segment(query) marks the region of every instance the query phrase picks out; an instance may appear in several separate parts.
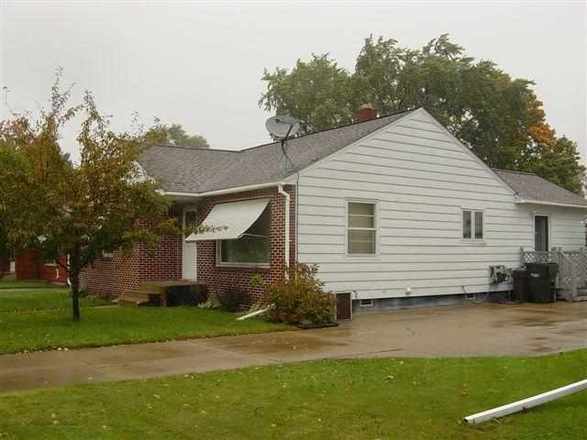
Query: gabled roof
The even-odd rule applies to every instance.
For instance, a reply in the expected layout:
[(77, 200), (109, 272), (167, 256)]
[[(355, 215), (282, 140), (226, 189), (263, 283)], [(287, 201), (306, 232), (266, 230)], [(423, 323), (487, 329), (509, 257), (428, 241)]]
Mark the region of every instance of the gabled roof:
[(516, 194), (520, 202), (566, 206), (574, 206), (587, 207), (587, 200), (579, 195), (571, 192), (534, 174), (515, 171), (494, 169), (497, 174)]
[[(290, 139), (285, 146), (286, 158), (280, 142), (274, 142), (240, 150), (227, 150), (204, 148), (185, 147), (172, 145), (152, 145), (144, 152), (139, 162), (148, 175), (159, 180), (163, 190), (169, 193), (199, 194), (212, 191), (279, 182), (301, 170), (395, 121), (409, 115), (412, 111), (407, 111), (367, 121), (325, 130)], [(587, 207), (587, 200), (548, 181), (534, 174), (514, 171), (494, 169), (499, 178), (516, 193), (518, 203), (532, 203), (565, 206)]]
[(164, 191), (183, 193), (198, 193), (251, 185), (275, 182), (280, 181), (381, 128), (411, 113), (403, 112), (372, 120), (355, 123), (302, 136), (288, 140), (285, 148), (289, 162), (285, 159), (280, 142), (275, 142), (237, 151), (198, 148), (169, 145), (153, 145), (144, 152), (139, 162), (148, 175), (159, 180)]

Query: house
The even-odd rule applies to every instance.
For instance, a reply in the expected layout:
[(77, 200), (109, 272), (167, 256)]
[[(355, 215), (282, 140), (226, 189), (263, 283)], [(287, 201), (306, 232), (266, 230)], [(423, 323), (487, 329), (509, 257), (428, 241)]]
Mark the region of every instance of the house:
[(62, 256), (55, 260), (48, 260), (44, 259), (39, 251), (35, 249), (27, 249), (15, 256), (15, 274), (17, 280), (43, 280), (51, 283), (60, 284), (66, 284), (68, 281), (68, 274), (65, 268), (66, 264), (66, 257)]
[(139, 162), (147, 175), (159, 179), (166, 195), (174, 201), (174, 212), (183, 224), (205, 224), (218, 229), (192, 236), (162, 238), (159, 248), (149, 251), (140, 246), (133, 253), (100, 260), (85, 274), (89, 291), (120, 295), (149, 280), (193, 279), (208, 285), (214, 293), (234, 286), (249, 290), (251, 301), (262, 292), (251, 286), (251, 277), (258, 273), (267, 281), (283, 278), (286, 267), (296, 261), (320, 265), (318, 275), (330, 291), (351, 294), (354, 309), (417, 304), (425, 302), (448, 303), (512, 288), (510, 282), (493, 283), (488, 275), (490, 266), (519, 267), (521, 248), (546, 251), (552, 248), (576, 249), (585, 245), (583, 221), (587, 213), (587, 200), (534, 175), (489, 168), (423, 108), (379, 118), (365, 110), (360, 122), (291, 139), (285, 143), (275, 142), (239, 151), (187, 148), (158, 144), (148, 149)]

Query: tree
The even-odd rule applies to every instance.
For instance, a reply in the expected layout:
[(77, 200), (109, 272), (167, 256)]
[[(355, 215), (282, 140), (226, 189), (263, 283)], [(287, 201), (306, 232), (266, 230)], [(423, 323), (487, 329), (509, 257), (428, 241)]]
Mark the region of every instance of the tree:
[(294, 68), (289, 73), (286, 69), (278, 68), (272, 73), (265, 70), (263, 80), (267, 82), (267, 90), (260, 99), (259, 104), (269, 111), (275, 110), (278, 114), (287, 113), (302, 120), (302, 132), (307, 132), (319, 130), (351, 122), (352, 118), (352, 108), (347, 96), (350, 92), (350, 77), (347, 71), (342, 68), (326, 54), (320, 56), (312, 55), (312, 59), (308, 62), (298, 60)]
[(186, 146), (200, 148), (209, 148), (209, 144), (203, 136), (196, 134), (190, 136), (180, 124), (163, 124), (158, 122), (151, 128), (150, 128), (146, 134), (146, 138), (153, 143), (164, 143), (182, 146)]
[[(299, 59), (293, 69), (277, 68), (273, 74), (265, 73), (266, 91), (258, 102), (265, 110), (290, 114), (304, 122), (309, 131), (333, 127), (352, 120), (354, 111), (363, 103), (373, 103), (381, 115), (424, 107), (491, 167), (518, 170), (534, 170), (545, 177), (552, 177), (552, 170), (560, 170), (556, 182), (571, 190), (577, 190), (575, 171), (582, 172), (570, 148), (552, 146), (560, 143), (554, 131), (547, 123), (543, 109), (532, 88), (533, 82), (523, 79), (513, 79), (490, 60), (477, 61), (466, 55), (464, 49), (451, 41), (448, 35), (444, 34), (416, 50), (400, 47), (397, 40), (368, 37), (357, 57), (354, 72), (350, 73), (338, 66), (335, 61), (326, 55), (313, 57), (307, 64)], [(567, 173), (551, 161), (576, 165)]]
[[(70, 91), (60, 91), (60, 73), (51, 91), (50, 108), (41, 112), (36, 121), (29, 115), (16, 115), (0, 124), (0, 211), (5, 229), (8, 243), (16, 249), (37, 248), (47, 257), (68, 255), (67, 269), (71, 282), (73, 319), (80, 320), (79, 293), (81, 272), (105, 252), (121, 249), (126, 252), (140, 242), (155, 244), (161, 234), (176, 232), (175, 221), (168, 217), (168, 202), (158, 191), (157, 183), (144, 177), (136, 161), (144, 145), (144, 135), (140, 133), (116, 133), (109, 128), (109, 119), (98, 111), (91, 93), (86, 92), (80, 105), (69, 107)], [(81, 160), (75, 165), (62, 153), (59, 143), (61, 128), (78, 114), (84, 117), (77, 139), (81, 150)]]
[(580, 164), (580, 155), (578, 151), (576, 143), (563, 136), (557, 139), (554, 144), (541, 144), (537, 150), (536, 157), (527, 165), (526, 170), (537, 174), (575, 193), (583, 193), (583, 183), (585, 171), (585, 167)]

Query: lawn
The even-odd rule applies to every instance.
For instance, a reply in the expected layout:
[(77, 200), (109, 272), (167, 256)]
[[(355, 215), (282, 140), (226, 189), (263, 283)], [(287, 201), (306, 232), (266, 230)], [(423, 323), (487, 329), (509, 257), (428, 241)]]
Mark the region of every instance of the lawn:
[[(57, 309), (71, 309), (71, 299), (69, 289), (49, 287), (48, 288), (28, 289), (0, 289), (0, 313), (5, 312), (21, 312)], [(108, 300), (92, 296), (88, 296), (80, 299), (80, 304), (83, 307), (111, 304)]]
[(193, 307), (160, 308), (150, 307), (120, 307), (115, 305), (103, 306), (110, 303), (102, 299), (90, 296), (81, 299), (82, 313), (82, 322), (73, 322), (71, 318), (71, 301), (66, 289), (43, 288), (39, 289), (0, 290), (0, 353), (8, 353), (65, 347), (70, 348), (159, 341), (166, 340), (266, 332), (286, 329), (290, 327), (255, 319), (237, 322), (235, 315), (215, 310), (204, 310)]
[(54, 287), (45, 281), (38, 280), (22, 281), (18, 281), (13, 279), (7, 278), (9, 279), (4, 279), (0, 280), (0, 289), (13, 289), (18, 288), (16, 289), (32, 288), (30, 289), (37, 288), (49, 288)]
[(463, 416), (576, 381), (587, 376), (587, 350), (547, 357), (521, 358), (385, 359), (313, 362), (136, 381), (75, 386), (67, 388), (18, 393), (0, 396), (0, 439), (17, 439), (43, 438), (48, 439), (177, 439), (329, 439), (428, 439), (443, 440), (504, 439), (529, 440), (552, 439), (585, 439), (587, 432), (587, 393), (576, 394), (521, 414), (474, 427), (462, 423)]

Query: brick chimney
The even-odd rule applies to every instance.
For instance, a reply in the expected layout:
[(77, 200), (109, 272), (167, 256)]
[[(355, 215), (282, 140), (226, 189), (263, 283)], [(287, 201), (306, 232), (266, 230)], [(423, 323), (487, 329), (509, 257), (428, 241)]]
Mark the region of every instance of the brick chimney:
[(374, 119), (378, 117), (377, 111), (373, 104), (367, 103), (360, 106), (358, 110), (355, 114), (355, 122), (362, 122)]

